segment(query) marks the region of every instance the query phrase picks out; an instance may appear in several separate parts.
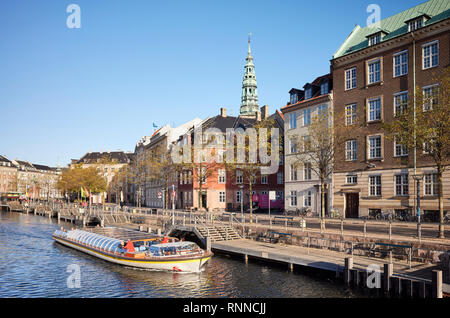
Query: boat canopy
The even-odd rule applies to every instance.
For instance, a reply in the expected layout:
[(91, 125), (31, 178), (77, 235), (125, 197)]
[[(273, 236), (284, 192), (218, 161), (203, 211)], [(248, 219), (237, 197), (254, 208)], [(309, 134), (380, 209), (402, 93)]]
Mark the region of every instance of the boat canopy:
[(72, 230), (67, 232), (59, 231), (60, 230), (55, 231), (55, 234), (86, 245), (95, 248), (105, 250), (109, 252), (119, 252), (123, 250), (121, 246), (121, 241), (117, 239), (111, 238), (98, 234), (86, 231), (75, 229), (77, 230)]

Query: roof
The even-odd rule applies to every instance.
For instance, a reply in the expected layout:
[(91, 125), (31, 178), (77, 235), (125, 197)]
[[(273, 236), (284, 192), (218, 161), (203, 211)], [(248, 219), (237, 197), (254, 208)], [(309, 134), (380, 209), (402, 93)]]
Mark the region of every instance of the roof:
[(408, 33), (408, 26), (406, 22), (412, 19), (425, 15), (430, 17), (430, 19), (424, 22), (424, 27), (446, 19), (450, 17), (450, 1), (446, 0), (431, 0), (384, 19), (380, 21), (379, 28), (374, 29), (374, 27), (368, 26), (362, 28), (357, 25), (355, 27), (347, 38), (333, 56), (333, 59), (338, 58), (368, 47), (368, 41), (367, 36), (375, 33), (379, 31), (389, 32), (382, 40), (382, 42), (396, 37)]
[(79, 163), (90, 164), (97, 163), (100, 159), (107, 160), (115, 161), (118, 163), (129, 163), (130, 159), (130, 154), (126, 153), (122, 151), (114, 151), (112, 152), (90, 152), (84, 155), (81, 159), (76, 162)]
[(5, 157), (1, 155), (0, 156), (0, 162), (7, 162), (11, 163), (12, 162)]

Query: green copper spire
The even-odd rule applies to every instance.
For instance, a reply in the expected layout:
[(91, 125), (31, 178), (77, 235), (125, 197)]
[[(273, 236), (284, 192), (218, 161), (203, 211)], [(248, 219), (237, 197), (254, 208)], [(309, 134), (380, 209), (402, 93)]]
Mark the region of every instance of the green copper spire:
[(246, 63), (244, 69), (244, 74), (242, 86), (242, 95), (241, 100), (240, 115), (248, 116), (249, 115), (256, 115), (257, 111), (259, 110), (257, 88), (257, 84), (255, 74), (255, 67), (253, 63), (253, 58), (251, 54), (251, 40), (250, 38), (251, 34), (250, 32), (248, 42), (248, 54), (246, 59)]

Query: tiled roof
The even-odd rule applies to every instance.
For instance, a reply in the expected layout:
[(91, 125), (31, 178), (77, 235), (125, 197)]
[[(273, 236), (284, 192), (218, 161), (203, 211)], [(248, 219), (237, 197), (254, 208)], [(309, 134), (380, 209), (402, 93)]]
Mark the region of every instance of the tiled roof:
[(368, 47), (368, 41), (367, 36), (378, 31), (384, 31), (389, 33), (381, 40), (385, 41), (404, 34), (408, 33), (408, 25), (404, 22), (426, 14), (431, 18), (424, 23), (424, 27), (446, 19), (450, 17), (450, 1), (446, 0), (431, 0), (379, 21), (381, 26), (378, 29), (368, 26), (362, 28), (357, 25), (332, 57), (335, 59), (354, 52)]

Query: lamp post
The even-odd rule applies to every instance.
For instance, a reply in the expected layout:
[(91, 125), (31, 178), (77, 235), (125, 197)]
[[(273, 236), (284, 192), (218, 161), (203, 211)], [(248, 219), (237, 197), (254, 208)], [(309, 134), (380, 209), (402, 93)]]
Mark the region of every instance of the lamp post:
[(243, 221), (244, 216), (243, 215), (243, 185), (241, 185), (239, 186), (240, 190), (240, 194), (241, 208), (241, 218)]
[[(418, 232), (420, 232), (421, 221), (420, 216), (420, 180), (422, 180), (424, 175), (416, 174), (414, 176), (413, 174), (413, 179), (416, 180), (417, 185), (416, 188), (416, 196), (417, 208), (416, 206), (417, 211), (418, 225), (417, 223), (418, 228)], [(418, 233), (418, 236), (420, 236), (420, 233)]]

